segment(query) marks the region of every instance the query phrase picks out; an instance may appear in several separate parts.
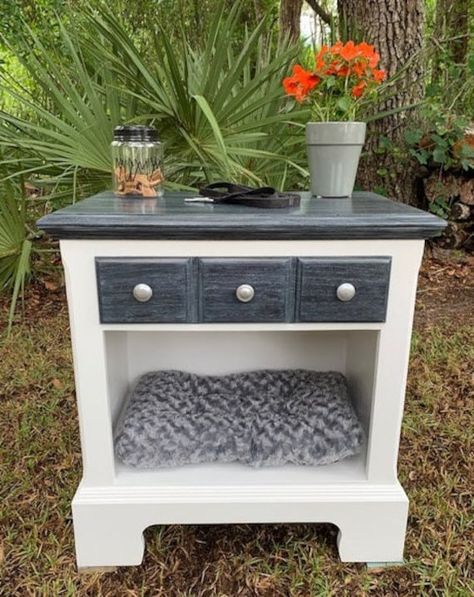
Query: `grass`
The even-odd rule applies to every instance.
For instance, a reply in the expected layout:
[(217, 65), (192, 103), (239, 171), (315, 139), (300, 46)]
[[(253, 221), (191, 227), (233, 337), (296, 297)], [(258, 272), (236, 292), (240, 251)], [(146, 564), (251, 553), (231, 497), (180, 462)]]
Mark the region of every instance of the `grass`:
[(66, 310), (62, 300), (48, 306), (31, 298), (21, 322), (14, 326), (12, 335), (0, 341), (0, 596), (120, 596), (179, 597), (218, 596), (308, 597), (323, 596), (415, 596), (466, 597), (474, 594), (474, 583), (470, 577), (469, 558), (473, 537), (472, 496), (474, 473), (472, 465), (472, 398), (473, 328), (464, 316), (453, 322), (447, 317), (431, 317), (418, 323), (414, 336), (399, 464), (400, 478), (410, 498), (410, 514), (405, 554), (406, 566), (370, 572), (362, 565), (339, 563), (335, 545), (336, 529), (330, 525), (156, 526), (146, 531), (146, 554), (142, 567), (124, 568), (109, 574), (78, 575), (75, 568), (70, 502), (81, 474), (80, 453)]

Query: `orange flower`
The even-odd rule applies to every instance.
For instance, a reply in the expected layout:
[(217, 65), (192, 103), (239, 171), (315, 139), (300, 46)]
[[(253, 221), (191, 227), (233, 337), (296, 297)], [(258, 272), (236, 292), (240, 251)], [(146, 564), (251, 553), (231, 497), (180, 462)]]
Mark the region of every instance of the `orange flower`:
[(345, 64), (339, 63), (334, 60), (331, 63), (323, 73), (323, 74), (328, 75), (335, 75), (341, 77), (346, 77), (350, 72), (349, 67)]
[(386, 71), (384, 70), (373, 69), (372, 73), (375, 81), (379, 83), (383, 81), (386, 77)]
[(362, 95), (367, 85), (368, 84), (364, 81), (360, 81), (359, 83), (355, 85), (352, 89), (352, 94), (354, 98), (360, 98)]
[(375, 51), (375, 47), (372, 45), (365, 42), (362, 42), (358, 44), (357, 48), (360, 56), (365, 56), (363, 57), (369, 58)]
[(367, 66), (365, 62), (358, 60), (352, 67), (353, 72), (359, 77), (361, 77), (365, 75)]
[(330, 48), (330, 52), (334, 55), (336, 55), (340, 54), (343, 47), (344, 47), (342, 42), (339, 40)]
[(358, 57), (365, 58), (368, 60), (370, 67), (376, 67), (380, 58), (376, 51), (374, 46), (365, 42), (356, 45), (352, 40), (350, 40), (344, 44), (340, 41), (336, 42), (329, 50), (334, 56), (341, 56), (344, 60), (349, 61), (353, 60)]
[(325, 65), (324, 56), (328, 53), (329, 49), (327, 45), (323, 45), (320, 50), (316, 55), (315, 58), (315, 62), (316, 70), (319, 71), (323, 69)]
[(283, 85), (285, 92), (289, 95), (294, 95), (298, 86), (298, 83), (294, 77), (287, 77), (283, 79)]
[(353, 60), (355, 58), (359, 55), (359, 51), (358, 46), (355, 45), (353, 41), (349, 41), (340, 49), (339, 53), (342, 58), (347, 61)]
[(320, 79), (318, 76), (311, 72), (306, 70), (298, 64), (293, 67), (293, 75), (284, 79), (283, 84), (284, 89), (287, 94), (294, 97), (298, 102), (302, 102), (310, 91), (319, 83)]
[(306, 70), (298, 64), (293, 67), (293, 75), (298, 79), (300, 84), (308, 90), (308, 91), (312, 89), (318, 84), (320, 80), (318, 76), (314, 73)]
[(350, 72), (350, 70), (348, 66), (344, 65), (340, 65), (337, 69), (336, 75), (340, 77), (346, 77)]
[(380, 60), (380, 55), (376, 52), (375, 51), (369, 59), (369, 65), (371, 68), (375, 68), (378, 64)]
[(332, 46), (322, 45), (320, 50), (314, 56), (314, 71), (307, 70), (298, 64), (294, 66), (291, 75), (283, 80), (283, 86), (287, 94), (293, 97), (299, 102), (310, 99), (311, 92), (318, 86), (321, 81), (329, 80), (323, 91), (319, 90), (317, 101), (327, 105), (329, 111), (333, 110), (332, 105), (334, 103), (334, 114), (338, 116), (345, 111), (335, 104), (334, 98), (349, 96), (357, 100), (370, 90), (372, 90), (386, 78), (386, 71), (376, 68), (381, 58), (373, 45), (363, 42), (357, 44), (351, 40), (345, 43), (338, 41)]
[(365, 42), (361, 42), (357, 47), (360, 56), (364, 57), (368, 60), (368, 64), (371, 68), (375, 68), (379, 62), (380, 58), (379, 54), (375, 50), (374, 46)]

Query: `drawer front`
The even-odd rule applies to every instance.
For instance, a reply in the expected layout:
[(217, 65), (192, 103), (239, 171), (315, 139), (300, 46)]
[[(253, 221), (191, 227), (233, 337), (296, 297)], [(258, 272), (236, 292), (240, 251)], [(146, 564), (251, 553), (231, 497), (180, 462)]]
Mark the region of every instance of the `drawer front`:
[(186, 322), (188, 318), (188, 301), (191, 272), (191, 260), (183, 258), (158, 259), (154, 258), (96, 258), (96, 265), (99, 299), (100, 319), (101, 323), (179, 323)]
[(292, 260), (288, 258), (252, 258), (244, 259), (230, 258), (224, 259), (204, 258), (199, 260), (200, 320), (204, 322), (278, 322), (291, 321), (293, 314), (294, 281), (292, 277)]
[(385, 322), (391, 262), (389, 257), (360, 257), (355, 258), (298, 258), (298, 279), (297, 320), (303, 322)]

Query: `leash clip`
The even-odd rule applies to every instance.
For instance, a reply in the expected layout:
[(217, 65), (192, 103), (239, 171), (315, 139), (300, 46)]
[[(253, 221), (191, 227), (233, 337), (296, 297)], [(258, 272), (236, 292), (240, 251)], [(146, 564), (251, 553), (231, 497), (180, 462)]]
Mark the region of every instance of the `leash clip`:
[(198, 196), (196, 197), (185, 198), (184, 201), (186, 203), (214, 203), (214, 199), (209, 197)]

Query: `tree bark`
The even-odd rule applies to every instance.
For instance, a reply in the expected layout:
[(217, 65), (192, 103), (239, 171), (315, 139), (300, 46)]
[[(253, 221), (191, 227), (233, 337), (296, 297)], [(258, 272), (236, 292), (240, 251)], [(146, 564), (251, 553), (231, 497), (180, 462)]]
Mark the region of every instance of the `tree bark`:
[(280, 38), (288, 38), (290, 41), (295, 42), (299, 40), (300, 36), (300, 20), (303, 0), (281, 0), (280, 4), (279, 21)]
[[(424, 89), (423, 80), (423, 64), (420, 57), (414, 58), (422, 48), (422, 35), (424, 19), (423, 0), (338, 0), (338, 9), (341, 37), (374, 44), (381, 57), (381, 67), (387, 71), (388, 76), (392, 76), (412, 58), (412, 63), (397, 83), (395, 94), (381, 105), (377, 106), (377, 111), (382, 112), (414, 104), (422, 98)], [(368, 127), (368, 137), (358, 175), (358, 185), (367, 190), (379, 190), (405, 203), (417, 203), (417, 191), (415, 166), (401, 160), (399, 155), (389, 148), (385, 153), (378, 151), (381, 136), (387, 138), (390, 146), (397, 147), (403, 144), (403, 133), (407, 124), (413, 124), (414, 112), (407, 111), (398, 113), (376, 121)]]

